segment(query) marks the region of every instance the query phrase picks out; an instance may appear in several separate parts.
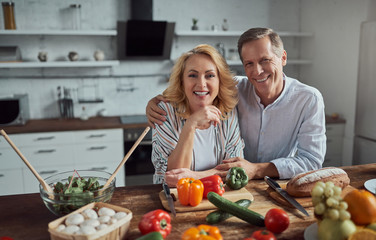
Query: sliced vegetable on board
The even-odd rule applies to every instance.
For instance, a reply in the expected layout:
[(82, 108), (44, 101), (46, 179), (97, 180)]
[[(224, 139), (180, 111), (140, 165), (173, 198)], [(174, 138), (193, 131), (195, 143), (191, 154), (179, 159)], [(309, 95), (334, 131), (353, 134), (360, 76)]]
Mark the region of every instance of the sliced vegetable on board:
[(139, 223), (138, 227), (140, 231), (143, 235), (147, 234), (151, 232), (160, 232), (164, 239), (166, 236), (170, 234), (172, 228), (170, 215), (166, 211), (159, 209), (148, 212), (144, 215), (143, 216)]
[(183, 178), (178, 181), (177, 186), (178, 198), (180, 203), (185, 206), (196, 206), (201, 203), (203, 197), (204, 187), (203, 183), (198, 179), (197, 180), (193, 178)]
[(203, 178), (200, 179), (204, 186), (204, 190), (203, 197), (206, 198), (207, 198), (207, 193), (211, 191), (214, 192), (215, 192), (221, 196), (223, 195), (225, 191), (224, 184), (221, 177), (218, 175), (214, 175)]
[(247, 208), (240, 206), (234, 202), (230, 201), (219, 195), (213, 192), (209, 192), (208, 195), (208, 199), (210, 202), (221, 210), (225, 211), (243, 220), (256, 226), (263, 227), (265, 226), (264, 217), (264, 216)]
[(182, 236), (182, 240), (222, 240), (223, 238), (221, 234), (219, 229), (217, 227), (203, 224), (202, 224), (197, 227), (193, 227), (188, 229), (184, 232)]
[(226, 185), (230, 188), (234, 190), (237, 190), (242, 188), (248, 184), (248, 176), (244, 168), (238, 167), (233, 167), (229, 169), (226, 176)]

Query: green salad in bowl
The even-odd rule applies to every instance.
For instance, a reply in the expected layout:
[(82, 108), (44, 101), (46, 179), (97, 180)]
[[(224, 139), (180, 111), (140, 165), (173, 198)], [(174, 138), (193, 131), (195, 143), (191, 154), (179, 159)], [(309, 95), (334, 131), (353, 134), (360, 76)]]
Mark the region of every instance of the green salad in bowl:
[(47, 178), (45, 180), (53, 190), (53, 192), (47, 192), (40, 184), (40, 194), (44, 203), (51, 212), (58, 216), (63, 216), (80, 208), (91, 202), (107, 202), (111, 200), (115, 187), (115, 177), (112, 181), (105, 189), (103, 186), (111, 176), (109, 172), (90, 170), (74, 170), (74, 171), (58, 173)]

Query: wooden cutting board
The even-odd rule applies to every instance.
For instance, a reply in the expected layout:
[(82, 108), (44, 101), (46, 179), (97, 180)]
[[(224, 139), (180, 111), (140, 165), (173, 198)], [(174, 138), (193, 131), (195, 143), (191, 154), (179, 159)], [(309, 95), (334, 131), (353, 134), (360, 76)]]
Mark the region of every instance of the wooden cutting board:
[[(206, 199), (202, 199), (201, 203), (198, 205), (194, 207), (190, 206), (185, 206), (181, 205), (178, 199), (177, 189), (175, 188), (171, 188), (170, 193), (174, 195), (176, 199), (174, 202), (176, 212), (181, 212), (196, 211), (205, 210), (216, 209), (216, 206), (215, 206)], [(223, 195), (223, 197), (233, 202), (242, 199), (248, 199), (252, 201), (254, 200), (254, 198), (252, 194), (246, 189), (242, 188), (238, 190), (232, 190), (227, 187), (225, 187), (225, 192)], [(163, 206), (166, 210), (170, 211), (170, 208), (164, 192), (163, 190), (159, 193), (159, 197)]]
[[(288, 202), (279, 194), (276, 191), (270, 187), (268, 187), (267, 190), (268, 193), (270, 197), (271, 197), (279, 203), (280, 203), (286, 206), (291, 206), (292, 208), (292, 205)], [(299, 203), (304, 207), (311, 207), (313, 206), (311, 197), (295, 197), (295, 200)], [(343, 189), (342, 192), (341, 196), (343, 197), (349, 192), (355, 189), (355, 188), (349, 185)], [(286, 183), (281, 183), (280, 185), (282, 189), (286, 189)]]

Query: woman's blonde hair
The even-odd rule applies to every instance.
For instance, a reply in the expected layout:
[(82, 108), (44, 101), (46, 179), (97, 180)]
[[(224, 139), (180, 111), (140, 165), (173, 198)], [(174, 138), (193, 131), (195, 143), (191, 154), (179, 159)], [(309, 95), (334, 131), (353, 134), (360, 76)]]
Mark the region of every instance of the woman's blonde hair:
[(238, 101), (237, 94), (236, 82), (233, 77), (234, 77), (228, 65), (222, 55), (212, 46), (205, 44), (201, 44), (189, 51), (182, 54), (173, 67), (169, 81), (169, 85), (163, 94), (177, 110), (177, 114), (181, 117), (186, 118), (191, 114), (188, 99), (184, 92), (183, 81), (183, 76), (186, 66), (187, 61), (192, 55), (203, 54), (209, 56), (214, 63), (216, 65), (219, 79), (219, 91), (217, 97), (213, 100), (213, 105), (217, 107), (222, 113), (222, 119), (227, 119), (227, 115), (236, 105)]

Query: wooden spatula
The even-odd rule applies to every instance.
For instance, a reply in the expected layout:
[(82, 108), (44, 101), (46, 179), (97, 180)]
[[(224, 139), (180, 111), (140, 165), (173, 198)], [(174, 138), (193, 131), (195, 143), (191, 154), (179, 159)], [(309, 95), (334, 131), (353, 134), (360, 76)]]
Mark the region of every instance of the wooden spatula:
[(101, 189), (104, 189), (111, 183), (113, 179), (121, 168), (129, 158), (130, 156), (139, 144), (143, 139), (150, 129), (150, 127), (146, 127), (142, 134), (139, 137), (132, 147), (125, 156), (114, 172), (107, 181)]
[(31, 171), (40, 183), (44, 190), (47, 192), (52, 194), (53, 192), (52, 188), (47, 184), (44, 180), (33, 167), (30, 163), (24, 156), (21, 152), (8, 136), (4, 130), (2, 129), (1, 128), (0, 133), (6, 140), (16, 152), (23, 161)]

